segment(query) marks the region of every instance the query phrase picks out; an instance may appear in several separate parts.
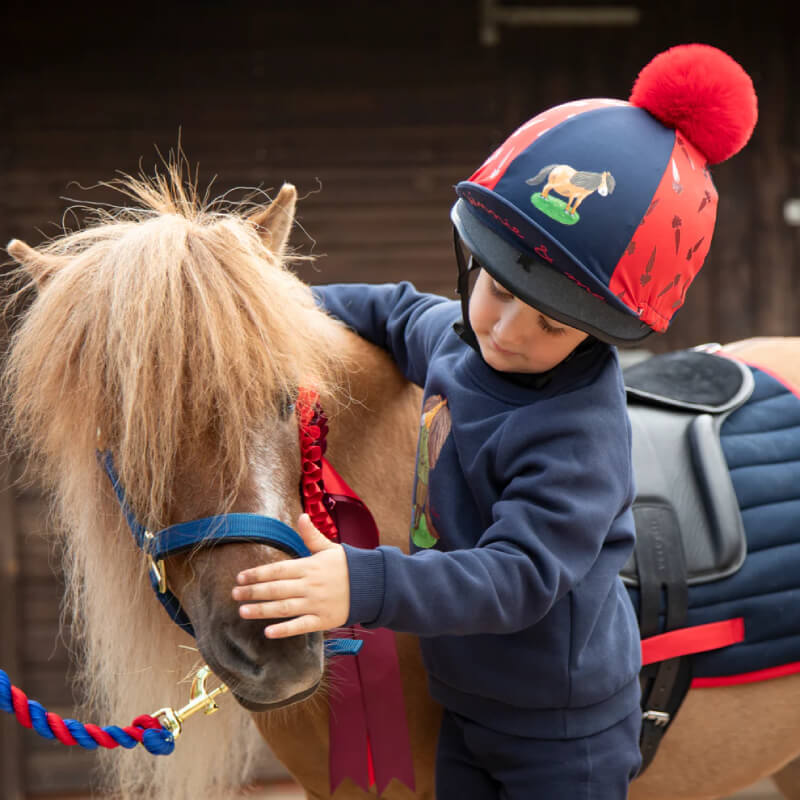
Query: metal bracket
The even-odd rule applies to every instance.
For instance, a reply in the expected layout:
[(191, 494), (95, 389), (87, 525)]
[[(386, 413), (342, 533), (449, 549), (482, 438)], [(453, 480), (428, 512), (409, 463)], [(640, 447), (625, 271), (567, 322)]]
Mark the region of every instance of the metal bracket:
[(670, 722), (671, 718), (670, 713), (652, 710), (648, 710), (643, 713), (643, 720), (652, 721), (656, 727), (666, 727)]

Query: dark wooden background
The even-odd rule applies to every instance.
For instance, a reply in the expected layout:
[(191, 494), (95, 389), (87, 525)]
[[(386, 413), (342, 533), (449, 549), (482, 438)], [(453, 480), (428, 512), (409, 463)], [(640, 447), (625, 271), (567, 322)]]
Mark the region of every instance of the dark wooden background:
[[(79, 204), (114, 199), (106, 190), (88, 188), (121, 172), (152, 171), (159, 155), (181, 143), (203, 186), (216, 176), (211, 193), (243, 196), (240, 187), (260, 187), (272, 194), (284, 180), (296, 183), (302, 200), (293, 244), (318, 260), (299, 269), (308, 281), (412, 279), (420, 288), (452, 295), (455, 277), (448, 212), (455, 182), (468, 176), (515, 127), (539, 111), (566, 100), (592, 96), (626, 98), (638, 70), (656, 53), (677, 43), (697, 41), (718, 45), (737, 59), (752, 76), (760, 99), (760, 121), (748, 149), (712, 170), (721, 197), (711, 255), (668, 335), (646, 342), (653, 351), (761, 335), (800, 335), (798, 311), (798, 229), (784, 222), (783, 204), (800, 193), (800, 116), (793, 99), (800, 63), (787, 3), (720, 0), (639, 3), (640, 22), (632, 27), (501, 27), (499, 45), (485, 48), (479, 40), (480, 2), (464, 0), (239, 2), (87, 3), (9, 2), (2, 13), (3, 61), (0, 96), (0, 242), (17, 236), (35, 244), (77, 223)], [(73, 702), (69, 681), (68, 629), (59, 629), (60, 581), (40, 494), (9, 488), (5, 470), (0, 503), (0, 664), (17, 684), (54, 710), (70, 715)], [(0, 719), (0, 796), (6, 798), (86, 787), (92, 755), (65, 751)]]

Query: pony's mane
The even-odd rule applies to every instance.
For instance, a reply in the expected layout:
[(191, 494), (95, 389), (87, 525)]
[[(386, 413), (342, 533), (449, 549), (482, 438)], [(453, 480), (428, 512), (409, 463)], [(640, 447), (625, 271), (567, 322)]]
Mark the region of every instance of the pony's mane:
[[(47, 267), (11, 335), (4, 379), (7, 421), (16, 448), (31, 459), (32, 475), (50, 490), (63, 543), (69, 610), (77, 617), (78, 677), (94, 721), (124, 725), (159, 706), (185, 704), (186, 688), (179, 685), (199, 659), (192, 639), (167, 620), (147, 581), (145, 559), (135, 547), (95, 456), (98, 448), (110, 447), (130, 501), (142, 524), (158, 525), (166, 521), (179, 460), (191, 459), (198, 442), (212, 441), (217, 447), (202, 450), (204, 475), (217, 476), (223, 512), (246, 474), (254, 435), (292, 399), (299, 384), (308, 382), (338, 397), (342, 328), (316, 308), (309, 289), (283, 263), (283, 255), (270, 250), (247, 217), (250, 207), (219, 209), (182, 182), (179, 170), (171, 166), (166, 176), (121, 179), (117, 187), (137, 204), (132, 208), (100, 209), (86, 228), (53, 241), (37, 250)], [(126, 799), (146, 795), (157, 800), (224, 797), (246, 776), (246, 766), (264, 747), (244, 710), (231, 700), (208, 722), (188, 726), (170, 758), (114, 751), (102, 757), (112, 784)]]
[(179, 169), (171, 165), (168, 174), (136, 179), (128, 176), (113, 185), (138, 204), (134, 207), (96, 210), (92, 225), (47, 244), (40, 252), (57, 267), (51, 269), (11, 342), (6, 376), (11, 398), (12, 426), (25, 449), (39, 459), (37, 472), (53, 485), (74, 462), (75, 452), (89, 453), (109, 443), (132, 507), (146, 526), (166, 525), (178, 454), (185, 463), (198, 443), (214, 441), (213, 464), (204, 450), (203, 466), (216, 477), (227, 501), (231, 501), (248, 469), (248, 453), (254, 433), (289, 404), (304, 381), (327, 391), (336, 386), (335, 346), (325, 346), (326, 319), (316, 308), (309, 290), (265, 243), (244, 212), (220, 211), (199, 197), (195, 185), (182, 183)]

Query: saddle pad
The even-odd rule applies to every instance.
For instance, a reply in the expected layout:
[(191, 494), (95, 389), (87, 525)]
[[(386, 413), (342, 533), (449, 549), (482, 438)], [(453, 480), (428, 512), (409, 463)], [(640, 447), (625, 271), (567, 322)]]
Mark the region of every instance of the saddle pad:
[[(776, 379), (759, 369), (752, 368), (755, 385), (751, 398), (724, 421), (721, 430), (721, 441), (745, 527), (748, 555), (741, 569), (730, 577), (689, 588), (689, 612), (687, 625), (692, 626), (738, 617), (744, 618), (745, 640), (738, 644), (692, 656), (694, 678), (707, 678), (737, 676), (792, 664), (800, 671), (800, 398)], [(638, 589), (628, 588), (634, 604), (638, 609)]]

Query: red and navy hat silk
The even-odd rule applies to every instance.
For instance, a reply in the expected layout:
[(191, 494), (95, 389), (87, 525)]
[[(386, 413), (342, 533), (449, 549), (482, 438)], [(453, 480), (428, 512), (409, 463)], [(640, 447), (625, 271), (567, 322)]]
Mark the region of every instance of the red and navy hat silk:
[(545, 111), (516, 130), (468, 180), (458, 184), (455, 191), (490, 229), (520, 250), (561, 273), (591, 294), (658, 331), (665, 330), (709, 249), (716, 211), (716, 195), (704, 158), (680, 133), (663, 125), (644, 110), (619, 100), (593, 99), (568, 103)]
[(639, 313), (641, 319), (656, 331), (662, 332), (667, 329), (673, 316), (683, 303), (689, 286), (701, 268), (709, 251), (715, 225), (718, 197), (704, 158), (690, 143), (677, 133), (674, 147), (666, 170), (641, 223), (619, 261), (609, 284), (610, 291)]

